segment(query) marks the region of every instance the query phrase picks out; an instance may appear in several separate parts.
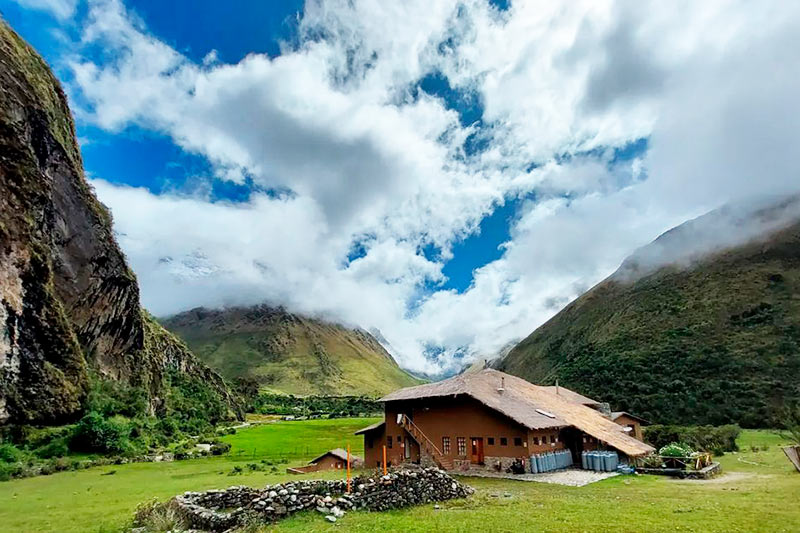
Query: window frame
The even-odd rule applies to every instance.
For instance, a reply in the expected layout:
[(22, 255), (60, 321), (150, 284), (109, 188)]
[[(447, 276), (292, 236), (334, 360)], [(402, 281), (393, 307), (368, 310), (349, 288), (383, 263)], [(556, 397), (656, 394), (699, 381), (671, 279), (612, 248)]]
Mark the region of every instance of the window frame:
[(442, 453), (448, 455), (451, 453), (451, 446), (450, 437), (448, 436), (443, 436), (442, 439)]
[(457, 448), (458, 456), (465, 457), (466, 457), (467, 453), (467, 450), (466, 437), (457, 437)]
[(507, 446), (508, 444), (508, 438), (506, 437), (500, 437), (500, 446)]

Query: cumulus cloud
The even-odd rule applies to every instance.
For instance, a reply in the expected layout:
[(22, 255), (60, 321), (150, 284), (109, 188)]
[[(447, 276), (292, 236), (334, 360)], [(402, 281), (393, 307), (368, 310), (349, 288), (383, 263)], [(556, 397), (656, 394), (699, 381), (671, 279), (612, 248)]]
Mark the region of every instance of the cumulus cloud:
[[(254, 54), (235, 64), (222, 64), (214, 53), (196, 64), (154, 36), (117, 0), (94, 0), (83, 23), (82, 46), (101, 46), (110, 53), (100, 62), (78, 55), (65, 58), (74, 76), (70, 86), (86, 105), (77, 110), (80, 118), (114, 133), (133, 124), (168, 135), (184, 150), (207, 157), (217, 179), (254, 182), (259, 188), (246, 203), (212, 202), (204, 196), (152, 193), (95, 179), (98, 196), (112, 208), (121, 243), (139, 277), (145, 304), (160, 315), (199, 305), (217, 306), (265, 301), (383, 332), (402, 364), (416, 371), (437, 372), (474, 357), (491, 355), (538, 326), (572, 298), (615, 270), (626, 256), (668, 228), (729, 201), (742, 201), (764, 192), (787, 193), (797, 188), (798, 101), (794, 94), (800, 80), (800, 54), (792, 42), (800, 27), (800, 13), (792, 3), (704, 2), (514, 2), (503, 12), (483, 0), (387, 3), (374, 1), (308, 0), (295, 42), (275, 58)], [(509, 200), (520, 204), (501, 258), (475, 270), (471, 286), (461, 293), (443, 288), (442, 264), (451, 257), (453, 244), (475, 232), (481, 219)], [(448, 101), (414, 88), (428, 74), (443, 76), (451, 87), (480, 101), (481, 122), (464, 126)], [(619, 150), (646, 137), (648, 150), (630, 159), (617, 157)], [(442, 253), (432, 260), (420, 251), (432, 245)], [(467, 150), (468, 139), (480, 139), (480, 150)]]
[(27, 8), (48, 12), (56, 18), (60, 20), (65, 20), (74, 15), (77, 6), (78, 0), (12, 0), (20, 5)]

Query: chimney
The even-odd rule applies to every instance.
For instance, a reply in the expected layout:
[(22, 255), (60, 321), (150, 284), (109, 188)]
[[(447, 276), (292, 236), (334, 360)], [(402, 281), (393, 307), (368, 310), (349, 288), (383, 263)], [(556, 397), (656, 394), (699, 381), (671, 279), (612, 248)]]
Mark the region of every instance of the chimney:
[(504, 383), (504, 376), (501, 376), (501, 384), (499, 388), (497, 389), (498, 393), (502, 394), (505, 390)]

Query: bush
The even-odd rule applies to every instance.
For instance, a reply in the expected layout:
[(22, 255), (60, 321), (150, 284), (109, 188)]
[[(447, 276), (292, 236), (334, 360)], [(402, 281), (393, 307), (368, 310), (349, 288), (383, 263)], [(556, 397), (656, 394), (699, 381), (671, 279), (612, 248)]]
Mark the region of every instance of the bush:
[(659, 455), (665, 457), (677, 457), (675, 458), (690, 457), (694, 451), (693, 449), (686, 444), (673, 442), (659, 449)]
[(47, 444), (34, 450), (34, 454), (38, 457), (44, 459), (48, 459), (58, 457), (63, 457), (68, 455), (69, 451), (65, 438), (54, 440)]
[(81, 419), (75, 428), (73, 435), (70, 441), (70, 448), (79, 452), (112, 453), (127, 453), (131, 451), (131, 445), (129, 439), (130, 428), (126, 422), (118, 419), (106, 419), (100, 413), (90, 412)]
[(735, 425), (713, 426), (685, 426), (653, 425), (645, 428), (645, 440), (656, 448), (660, 448), (676, 442), (684, 443), (694, 449), (706, 451), (720, 450), (725, 451), (738, 451), (736, 441), (742, 429)]
[(14, 463), (22, 460), (23, 456), (23, 452), (11, 444), (0, 444), (0, 463)]
[(222, 455), (229, 452), (231, 448), (231, 443), (221, 442), (220, 443), (216, 443), (212, 445), (210, 451), (212, 455)]

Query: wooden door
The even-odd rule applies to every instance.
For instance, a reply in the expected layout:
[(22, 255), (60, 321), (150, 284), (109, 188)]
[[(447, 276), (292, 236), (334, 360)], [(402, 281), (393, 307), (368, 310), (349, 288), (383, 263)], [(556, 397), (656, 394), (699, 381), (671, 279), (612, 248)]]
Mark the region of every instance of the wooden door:
[(471, 437), (471, 463), (476, 464), (483, 464), (484, 462), (483, 437)]

